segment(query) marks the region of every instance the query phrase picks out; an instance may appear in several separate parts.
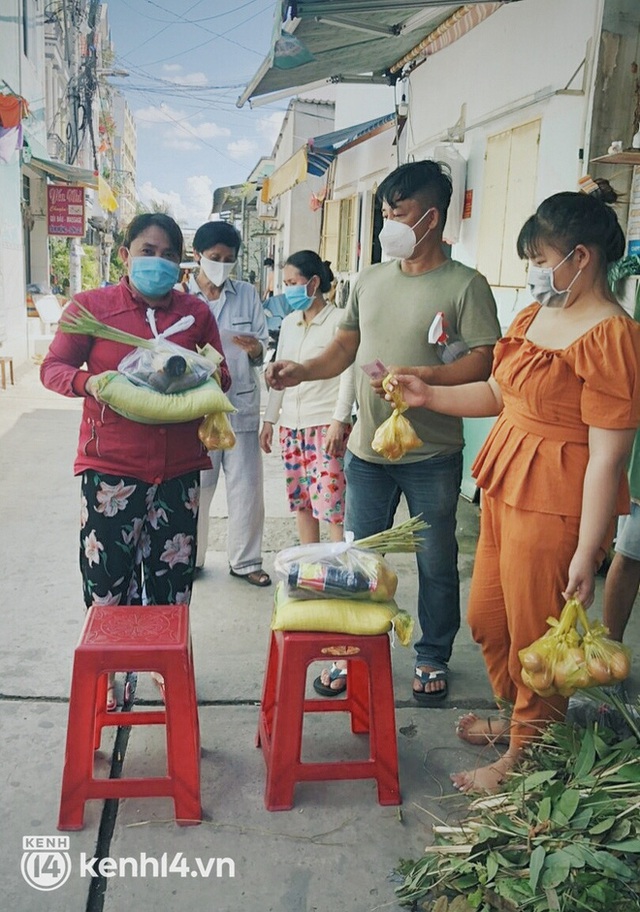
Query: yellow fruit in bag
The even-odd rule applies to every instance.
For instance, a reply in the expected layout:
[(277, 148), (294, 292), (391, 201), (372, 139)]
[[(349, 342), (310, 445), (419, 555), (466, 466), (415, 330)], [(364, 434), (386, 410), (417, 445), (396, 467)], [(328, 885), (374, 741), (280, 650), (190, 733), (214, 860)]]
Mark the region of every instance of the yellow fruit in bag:
[(410, 645), (414, 624), (413, 618), (405, 611), (399, 608), (393, 599), (385, 603), (336, 598), (317, 600), (302, 600), (288, 598), (282, 581), (276, 588), (271, 626), (272, 630), (309, 631), (332, 632), (359, 635), (375, 635), (388, 632), (393, 628), (400, 643), (405, 646)]
[(376, 431), (371, 445), (372, 449), (392, 461), (398, 460), (408, 452), (421, 446), (423, 442), (417, 435), (409, 421), (401, 414), (409, 408), (404, 401), (398, 389), (391, 389), (387, 386), (392, 374), (388, 374), (383, 381), (382, 385), (385, 390), (391, 393), (394, 409), (390, 417), (381, 424)]
[[(547, 622), (552, 628), (527, 648), (519, 651), (519, 657), (524, 669), (521, 674), (523, 683), (542, 696), (549, 696), (555, 693), (570, 697), (577, 690), (597, 686), (606, 686), (625, 679), (630, 671), (630, 652), (627, 647), (609, 638), (607, 629), (599, 620), (590, 624), (583, 606), (577, 599), (573, 598), (566, 602), (559, 619), (548, 618)], [(582, 638), (577, 628), (578, 622), (584, 630)]]
[(198, 432), (199, 439), (208, 450), (224, 450), (233, 448), (236, 442), (236, 438), (228, 418), (224, 412), (215, 412), (205, 417), (199, 427)]

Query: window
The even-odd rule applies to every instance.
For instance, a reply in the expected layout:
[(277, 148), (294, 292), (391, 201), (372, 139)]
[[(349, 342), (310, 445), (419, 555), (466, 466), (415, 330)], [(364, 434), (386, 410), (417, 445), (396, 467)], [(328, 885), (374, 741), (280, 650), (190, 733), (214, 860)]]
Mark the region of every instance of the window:
[(328, 260), (334, 273), (351, 271), (355, 253), (356, 227), (356, 211), (357, 195), (342, 199), (325, 201), (323, 208), (323, 213), (321, 247), (321, 256), (323, 260)]
[(491, 285), (524, 287), (526, 283), (526, 261), (520, 261), (516, 251), (516, 240), (521, 227), (534, 210), (534, 205), (538, 158), (538, 148), (541, 123), (539, 119), (487, 138), (479, 235), (477, 269), (484, 274)]

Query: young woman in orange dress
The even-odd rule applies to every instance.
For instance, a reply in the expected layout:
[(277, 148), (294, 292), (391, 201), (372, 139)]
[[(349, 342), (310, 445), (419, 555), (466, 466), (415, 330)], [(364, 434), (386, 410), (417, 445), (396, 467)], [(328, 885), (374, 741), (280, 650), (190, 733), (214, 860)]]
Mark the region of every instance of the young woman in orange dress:
[(517, 763), (524, 745), (538, 734), (542, 725), (565, 716), (567, 700), (560, 696), (542, 698), (523, 685), (518, 652), (546, 632), (548, 615), (558, 616), (566, 599), (576, 595), (587, 608), (594, 599), (594, 576), (612, 540), (615, 515), (628, 513), (630, 501), (625, 466), (640, 418), (640, 326), (628, 317), (609, 291), (606, 267), (624, 254), (624, 237), (614, 212), (595, 194), (561, 192), (545, 200), (523, 226), (516, 245), (521, 258), (529, 260), (528, 286), (535, 302), (520, 312), (496, 347), (490, 380), (454, 387), (431, 387), (399, 368), (395, 382), (409, 405), (464, 417), (499, 416), (472, 469), (482, 493), (481, 527), (468, 606), (468, 619), (474, 639), (480, 644), (496, 701), (512, 705), (512, 717), (497, 728), (469, 713), (458, 722), (458, 735), (477, 745), (497, 738), (510, 742), (506, 754), (489, 765), (451, 775), (454, 785), (462, 791), (495, 791), (508, 771)]

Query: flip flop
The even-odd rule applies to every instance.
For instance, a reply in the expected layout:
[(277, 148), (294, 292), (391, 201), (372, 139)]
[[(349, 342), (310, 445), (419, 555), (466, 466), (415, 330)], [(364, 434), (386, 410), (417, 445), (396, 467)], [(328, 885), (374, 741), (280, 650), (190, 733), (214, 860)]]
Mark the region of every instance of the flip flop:
[(313, 682), (313, 688), (319, 695), (327, 697), (335, 697), (345, 692), (346, 686), (347, 668), (340, 668), (334, 662), (329, 671), (329, 678), (330, 682), (340, 679), (344, 679), (344, 687), (336, 689), (324, 684), (320, 675)]
[(262, 587), (268, 586), (272, 583), (270, 576), (263, 570), (258, 570), (245, 574), (239, 573), (230, 568), (229, 572), (232, 576), (246, 581), (253, 586)]
[(432, 706), (440, 704), (448, 695), (448, 671), (444, 669), (440, 669), (426, 672), (416, 667), (414, 674), (414, 678), (424, 687), (427, 683), (431, 683), (435, 681), (444, 681), (444, 688), (437, 691), (426, 692), (413, 690), (413, 697), (421, 706)]

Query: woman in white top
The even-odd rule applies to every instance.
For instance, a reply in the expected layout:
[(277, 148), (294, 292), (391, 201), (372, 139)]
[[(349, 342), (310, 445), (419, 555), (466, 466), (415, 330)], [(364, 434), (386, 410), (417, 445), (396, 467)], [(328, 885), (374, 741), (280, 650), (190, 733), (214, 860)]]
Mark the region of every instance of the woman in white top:
[[(343, 469), (343, 458), (350, 430), (354, 392), (352, 367), (338, 377), (305, 383), (293, 388), (270, 392), (260, 435), (260, 446), (265, 453), (270, 453), (273, 441), (273, 426), (279, 420), (281, 445), (290, 510), (296, 513), (298, 532), (301, 543), (319, 542), (320, 536), (320, 521), (327, 522), (330, 541), (342, 541), (343, 534), (345, 480)], [(300, 361), (317, 356), (333, 338), (342, 316), (337, 308), (325, 300), (324, 294), (330, 290), (333, 277), (329, 262), (323, 262), (314, 251), (304, 250), (290, 255), (283, 269), (284, 292), (293, 311), (281, 323), (276, 359)]]

